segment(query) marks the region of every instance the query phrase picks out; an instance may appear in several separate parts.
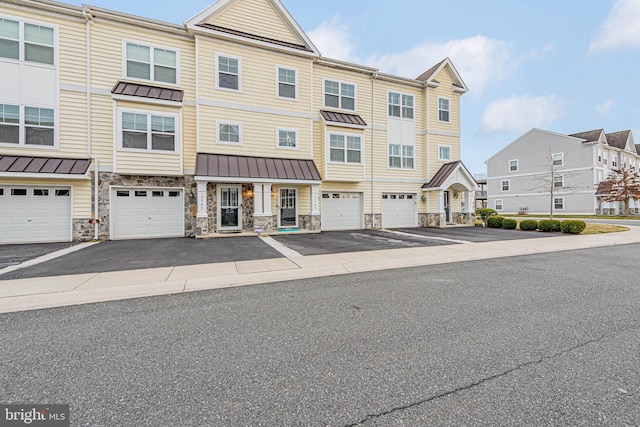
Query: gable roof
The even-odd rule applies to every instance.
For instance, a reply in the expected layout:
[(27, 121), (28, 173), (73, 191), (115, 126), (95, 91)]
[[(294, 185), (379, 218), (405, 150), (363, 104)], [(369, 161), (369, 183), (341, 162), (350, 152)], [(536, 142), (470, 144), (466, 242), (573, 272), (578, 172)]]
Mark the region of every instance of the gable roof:
[(466, 85), (450, 59), (448, 57), (443, 60), (429, 69), (424, 73), (416, 78), (416, 80), (421, 81), (434, 86), (439, 86), (441, 83), (434, 79), (441, 71), (446, 69), (449, 73), (453, 81), (454, 90), (458, 92), (464, 93), (468, 91), (468, 89)]
[(600, 138), (604, 132), (604, 129), (598, 129), (594, 130), (588, 131), (572, 134), (568, 135), (577, 138), (584, 139), (586, 143), (587, 142), (595, 142), (600, 140)]
[(631, 133), (630, 129), (625, 131), (623, 131), (612, 133), (606, 134), (607, 141), (609, 145), (621, 149), (626, 149)]
[[(283, 5), (280, 0), (219, 0), (185, 23), (187, 28), (226, 38), (291, 50), (302, 52), (316, 56), (320, 56), (319, 51)], [(230, 15), (233, 11), (242, 9), (246, 12), (261, 7), (273, 10), (272, 19), (280, 19), (276, 26), (286, 30), (286, 37), (282, 34), (275, 34), (259, 17), (252, 24), (241, 27), (235, 27), (233, 19), (223, 19), (225, 15)]]
[(468, 184), (473, 185), (476, 190), (478, 187), (477, 181), (460, 160), (442, 165), (441, 167), (431, 179), (430, 181), (422, 186), (422, 190), (437, 189), (445, 189), (452, 185), (452, 182), (448, 182), (453, 175), (457, 172), (460, 171), (466, 180)]

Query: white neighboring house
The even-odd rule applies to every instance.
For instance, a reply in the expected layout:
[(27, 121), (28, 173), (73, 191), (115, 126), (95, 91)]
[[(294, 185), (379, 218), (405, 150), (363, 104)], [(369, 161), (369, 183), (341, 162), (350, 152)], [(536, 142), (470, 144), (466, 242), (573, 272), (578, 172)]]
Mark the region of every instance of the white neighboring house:
[[(555, 214), (618, 214), (622, 212), (622, 202), (610, 203), (601, 201), (596, 192), (599, 183), (611, 175), (613, 169), (624, 167), (640, 167), (640, 144), (635, 146), (631, 130), (607, 134), (601, 129), (567, 135), (534, 128), (498, 152), (487, 160), (487, 205), (500, 213), (509, 214), (525, 213), (534, 214), (548, 214), (552, 208)], [(640, 213), (640, 201), (630, 200), (630, 214)]]

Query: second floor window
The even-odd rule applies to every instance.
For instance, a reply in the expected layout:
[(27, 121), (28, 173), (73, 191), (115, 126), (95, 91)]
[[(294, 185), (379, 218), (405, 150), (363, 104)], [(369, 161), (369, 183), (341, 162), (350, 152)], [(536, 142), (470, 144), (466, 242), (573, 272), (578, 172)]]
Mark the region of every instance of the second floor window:
[(553, 183), (553, 187), (556, 188), (560, 188), (564, 187), (564, 177), (562, 176), (554, 176)]
[(17, 60), (21, 60), (43, 64), (54, 65), (55, 50), (54, 45), (55, 40), (54, 33), (54, 29), (50, 27), (21, 22), (4, 18), (0, 18), (0, 57)]
[(144, 113), (122, 112), (122, 148), (131, 149), (153, 151), (165, 151), (176, 152), (176, 118), (172, 116), (164, 116)]
[(501, 182), (501, 185), (502, 191), (509, 191), (510, 189), (510, 181), (506, 180), (505, 180)]
[(446, 98), (438, 98), (438, 121), (443, 122), (450, 122), (450, 100)]
[(217, 57), (217, 87), (223, 89), (236, 90), (240, 90), (240, 59), (221, 55)]
[(278, 67), (278, 97), (292, 99), (297, 99), (296, 91), (297, 93), (296, 87), (297, 81), (296, 74), (296, 70), (280, 67)]
[(177, 84), (177, 51), (159, 48), (133, 43), (126, 43), (126, 76), (132, 78), (173, 84)]
[(278, 129), (278, 147), (283, 148), (297, 148), (297, 132), (293, 130), (286, 130)]
[(355, 111), (355, 85), (351, 84), (328, 80), (325, 80), (324, 85), (324, 105), (328, 107)]
[(344, 135), (340, 134), (330, 134), (330, 162), (338, 162), (360, 164), (362, 157), (361, 137), (357, 136)]
[(53, 109), (42, 108), (14, 105), (0, 104), (0, 143), (11, 144), (35, 146), (55, 146), (55, 115)]
[(401, 117), (407, 119), (413, 119), (414, 114), (414, 97), (410, 95), (406, 95), (398, 93), (389, 92), (389, 117)]
[(389, 144), (389, 167), (393, 168), (414, 169), (414, 147), (410, 145)]
[(241, 128), (239, 124), (223, 123), (218, 123), (218, 142), (228, 144), (241, 144)]
[(440, 145), (438, 151), (438, 160), (441, 161), (447, 161), (451, 160), (451, 147), (449, 146)]

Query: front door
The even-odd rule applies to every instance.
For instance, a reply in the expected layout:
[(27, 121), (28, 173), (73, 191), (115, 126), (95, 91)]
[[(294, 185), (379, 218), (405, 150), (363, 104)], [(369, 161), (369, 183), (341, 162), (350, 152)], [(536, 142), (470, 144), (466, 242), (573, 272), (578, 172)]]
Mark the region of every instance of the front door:
[(297, 209), (297, 190), (290, 188), (283, 188), (279, 190), (280, 199), (279, 202), (279, 228), (298, 228)]
[(444, 195), (444, 207), (445, 211), (446, 221), (448, 224), (450, 221), (450, 192), (445, 190)]
[(238, 231), (242, 229), (241, 193), (241, 186), (237, 185), (238, 186), (218, 186), (218, 229), (222, 231)]

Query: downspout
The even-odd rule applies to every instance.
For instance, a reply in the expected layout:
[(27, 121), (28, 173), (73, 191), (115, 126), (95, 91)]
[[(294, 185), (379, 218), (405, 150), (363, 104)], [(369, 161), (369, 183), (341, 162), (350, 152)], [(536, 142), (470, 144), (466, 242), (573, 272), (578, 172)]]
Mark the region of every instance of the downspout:
[(87, 128), (87, 145), (88, 155), (94, 166), (94, 173), (92, 178), (94, 187), (93, 204), (94, 202), (93, 210), (94, 240), (99, 240), (99, 204), (98, 187), (99, 161), (97, 157), (92, 155), (92, 142), (91, 138), (92, 134), (91, 119), (91, 39), (91, 25), (94, 21), (90, 11), (87, 7), (83, 7), (83, 12), (86, 22), (86, 92), (87, 114), (86, 118)]
[(375, 162), (374, 151), (375, 129), (375, 81), (378, 77), (378, 73), (376, 71), (371, 78), (371, 137), (371, 143), (370, 141), (371, 149), (371, 201), (372, 223), (372, 228), (376, 229), (375, 224), (375, 199), (374, 195), (375, 185)]

